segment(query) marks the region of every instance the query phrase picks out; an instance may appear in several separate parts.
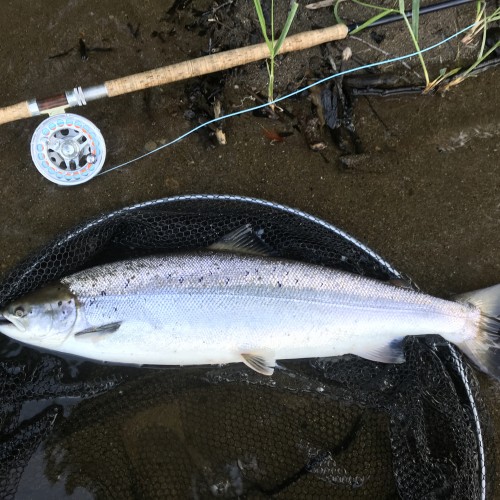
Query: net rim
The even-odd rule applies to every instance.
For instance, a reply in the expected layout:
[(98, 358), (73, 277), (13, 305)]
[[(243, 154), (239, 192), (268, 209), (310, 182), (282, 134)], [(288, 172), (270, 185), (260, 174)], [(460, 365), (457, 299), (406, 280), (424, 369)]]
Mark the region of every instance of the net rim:
[[(190, 202), (196, 201), (233, 202), (259, 206), (283, 212), (308, 221), (323, 228), (341, 238), (346, 240), (367, 254), (376, 261), (381, 268), (393, 275), (404, 279), (404, 275), (398, 271), (378, 254), (349, 234), (329, 222), (296, 208), (272, 201), (263, 200), (259, 198), (227, 194), (186, 194), (140, 202), (90, 219), (56, 237), (57, 242), (62, 245), (73, 240), (83, 233), (108, 221), (135, 211), (150, 208), (161, 205), (167, 205), (185, 201)], [(458, 351), (451, 344), (446, 344), (445, 349), (448, 355), (448, 363), (452, 366), (466, 396), (476, 436), (477, 448), (476, 446), (480, 493), (481, 500), (485, 499), (487, 490), (486, 477), (486, 451), (479, 408), (475, 400), (475, 390), (469, 379), (471, 372)]]

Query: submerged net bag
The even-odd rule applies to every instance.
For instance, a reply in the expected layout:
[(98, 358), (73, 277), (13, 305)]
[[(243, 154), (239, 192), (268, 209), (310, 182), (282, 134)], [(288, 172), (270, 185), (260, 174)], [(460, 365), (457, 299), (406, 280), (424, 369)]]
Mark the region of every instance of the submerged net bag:
[[(3, 337), (0, 341), (0, 498), (100, 498), (429, 498), (481, 499), (493, 493), (494, 460), (488, 424), (475, 377), (458, 351), (438, 337), (410, 338), (405, 341), (406, 364), (388, 366), (349, 355), (335, 358), (280, 362), (285, 368), (266, 378), (241, 365), (171, 368), (156, 369), (105, 365), (31, 349)], [(92, 265), (142, 255), (203, 248), (247, 223), (278, 256), (326, 265), (382, 280), (403, 278), (396, 270), (367, 248), (333, 226), (300, 211), (254, 199), (225, 196), (188, 196), (160, 200), (133, 206), (87, 222), (61, 236), (8, 274), (0, 285), (0, 307), (51, 280)]]

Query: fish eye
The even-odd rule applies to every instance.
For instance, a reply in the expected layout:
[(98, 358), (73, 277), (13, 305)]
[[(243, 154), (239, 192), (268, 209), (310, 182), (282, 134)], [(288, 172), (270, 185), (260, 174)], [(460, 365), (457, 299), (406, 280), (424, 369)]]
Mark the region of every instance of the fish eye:
[(15, 316), (16, 316), (19, 318), (21, 318), (25, 316), (26, 314), (25, 310), (22, 306), (18, 306), (14, 311)]

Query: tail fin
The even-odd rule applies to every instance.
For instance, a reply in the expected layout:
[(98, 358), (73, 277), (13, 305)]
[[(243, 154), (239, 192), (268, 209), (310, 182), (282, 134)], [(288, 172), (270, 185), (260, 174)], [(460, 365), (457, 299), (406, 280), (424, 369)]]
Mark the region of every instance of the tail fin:
[(500, 283), (488, 288), (464, 294), (454, 297), (457, 301), (470, 303), (478, 307), (481, 311), (480, 332), (475, 338), (457, 345), (476, 365), (480, 370), (500, 380)]

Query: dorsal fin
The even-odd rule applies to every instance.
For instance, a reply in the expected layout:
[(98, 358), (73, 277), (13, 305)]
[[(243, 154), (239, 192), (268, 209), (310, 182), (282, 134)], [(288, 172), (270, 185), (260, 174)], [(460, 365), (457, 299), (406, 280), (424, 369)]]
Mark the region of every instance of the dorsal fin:
[(246, 224), (225, 235), (219, 240), (208, 247), (210, 250), (223, 251), (228, 251), (268, 257), (272, 255), (273, 253), (272, 249), (264, 242), (260, 239), (258, 235), (254, 233), (250, 224)]

